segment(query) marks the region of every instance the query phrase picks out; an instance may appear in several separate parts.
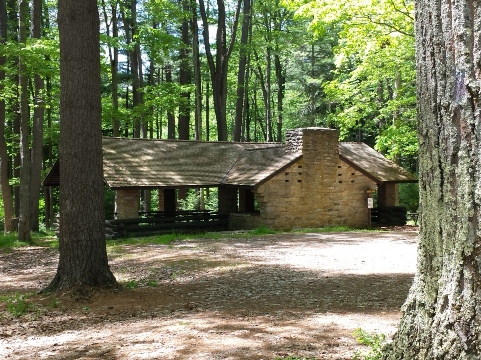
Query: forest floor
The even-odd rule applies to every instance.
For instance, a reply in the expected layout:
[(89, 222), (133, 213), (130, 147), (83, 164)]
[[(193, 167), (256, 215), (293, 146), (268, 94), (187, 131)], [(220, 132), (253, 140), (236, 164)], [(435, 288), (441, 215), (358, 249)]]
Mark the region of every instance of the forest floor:
[[(313, 359), (352, 359), (356, 351), (366, 351), (354, 338), (353, 333), (358, 327), (368, 332), (392, 336), (401, 315), (399, 310), (407, 295), (415, 270), (417, 239), (417, 228), (408, 228), (369, 232), (291, 233), (255, 236), (225, 233), (214, 239), (198, 239), (177, 241), (169, 245), (116, 245), (107, 247), (112, 271), (124, 289), (99, 291), (84, 294), (58, 293), (40, 296), (36, 292), (46, 286), (55, 274), (58, 252), (45, 247), (26, 247), (0, 252), (0, 317), (0, 359), (7, 359), (227, 359), (286, 359), (290, 357)], [(11, 315), (17, 308), (18, 316)]]

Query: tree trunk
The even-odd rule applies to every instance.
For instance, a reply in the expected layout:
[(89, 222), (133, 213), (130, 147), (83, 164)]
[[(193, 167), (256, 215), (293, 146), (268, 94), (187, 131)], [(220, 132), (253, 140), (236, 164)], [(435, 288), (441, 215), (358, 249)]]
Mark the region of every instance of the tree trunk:
[(217, 0), (217, 13), (218, 17), (216, 37), (216, 45), (215, 62), (211, 51), (209, 31), (209, 25), (205, 8), (204, 0), (199, 0), (200, 11), (203, 23), (203, 36), (205, 49), (210, 71), (212, 86), (214, 109), (216, 115), (218, 138), (219, 141), (225, 141), (228, 139), (226, 114), (227, 98), (227, 76), (228, 64), (236, 38), (241, 2), (243, 0), (237, 0), (236, 10), (232, 28), (232, 34), (228, 45), (227, 40), (226, 13), (224, 0)]
[(251, 24), (251, 0), (244, 0), (243, 9), (243, 15), (241, 37), (239, 66), (238, 70), (237, 89), (236, 107), (233, 137), (233, 141), (241, 141), (242, 128), (243, 118), (244, 102), (246, 87), (246, 76), (247, 54), (247, 45), (249, 37), (249, 31)]
[(403, 307), (403, 316), (393, 342), (385, 351), (384, 359), (438, 359), (449, 360), (478, 359), (481, 349), (480, 315), (481, 299), (481, 192), (480, 118), (481, 42), (481, 4), (470, 0), (452, 2), (421, 0), (416, 3), (416, 46), (418, 113), (419, 127), (420, 197), (422, 209), (417, 273), (407, 300)]
[[(109, 46), (109, 56), (111, 72), (111, 81), (112, 103), (112, 134), (115, 138), (120, 136), (120, 124), (118, 116), (118, 46)], [(111, 2), (111, 15), (109, 23), (105, 0), (101, 1), (107, 36), (110, 36), (110, 25), (112, 25), (112, 38), (117, 40), (118, 36), (117, 6), (118, 6), (117, 0)]]
[(285, 91), (286, 78), (285, 71), (282, 66), (279, 54), (279, 50), (278, 48), (274, 56), (275, 60), (275, 67), (277, 83), (278, 84), (277, 89), (277, 112), (276, 132), (277, 134), (276, 139), (277, 143), (282, 141), (283, 113), (283, 102)]
[(179, 1), (184, 13), (184, 18), (181, 27), (181, 46), (179, 59), (180, 63), (179, 76), (179, 82), (181, 89), (178, 122), (178, 131), (180, 140), (189, 140), (190, 136), (189, 126), (190, 128), (190, 91), (186, 91), (185, 88), (192, 83), (191, 65), (191, 57), (189, 56), (189, 52), (192, 46), (189, 34), (189, 23), (187, 15), (189, 14), (189, 0), (179, 0)]
[[(170, 139), (175, 139), (175, 117), (172, 111), (169, 109), (167, 113), (168, 124), (167, 125), (167, 138)], [(172, 67), (169, 63), (165, 68), (165, 82), (168, 83), (172, 83)]]
[(191, 25), (193, 37), (192, 42), (192, 47), (193, 51), (192, 55), (193, 65), (194, 80), (195, 92), (195, 140), (202, 140), (202, 84), (200, 58), (200, 53), (198, 32), (197, 13), (197, 9), (195, 5), (195, 1), (191, 1), (191, 8), (192, 14)]
[[(31, 241), (30, 219), (31, 213), (30, 193), (31, 179), (31, 165), (30, 146), (29, 142), (30, 136), (30, 130), (29, 123), (30, 118), (28, 100), (28, 85), (27, 68), (24, 61), (20, 56), (19, 61), (19, 71), (20, 113), (20, 201), (18, 231), (18, 240), (27, 242)], [(27, 0), (19, 0), (19, 43), (24, 47), (26, 43)]]
[(81, 288), (93, 286), (111, 286), (117, 284), (108, 264), (105, 242), (102, 165), (100, 70), (99, 17), (96, 0), (73, 1), (67, 0), (58, 0), (58, 19), (60, 39), (60, 83), (61, 87), (60, 112), (61, 121), (60, 126), (60, 223), (59, 262), (56, 275), (45, 291)]
[[(0, 97), (0, 122), (3, 126), (0, 126), (0, 173), (1, 193), (3, 201), (4, 215), (4, 231), (8, 232), (12, 231), (11, 226), (11, 220), (14, 216), (14, 212), (12, 190), (9, 181), (9, 173), (8, 169), (9, 165), (7, 147), (5, 136), (5, 129), (4, 125), (6, 120), (6, 111), (4, 99)], [(7, 16), (6, 1), (0, 1), (0, 43), (2, 46), (6, 43), (7, 37)], [(0, 56), (0, 93), (3, 93), (5, 74), (3, 67), (6, 62), (6, 56)]]
[[(32, 134), (32, 148), (31, 171), (31, 177), (30, 200), (32, 207), (30, 213), (30, 227), (32, 231), (39, 231), (39, 204), (41, 185), (41, 179), (43, 159), (43, 134), (44, 112), (44, 100), (43, 96), (44, 86), (44, 79), (38, 74), (34, 74), (34, 107)], [(31, 29), (32, 37), (36, 39), (41, 39), (41, 33), (42, 5), (42, 0), (32, 0), (31, 4), (32, 14), (32, 24)]]

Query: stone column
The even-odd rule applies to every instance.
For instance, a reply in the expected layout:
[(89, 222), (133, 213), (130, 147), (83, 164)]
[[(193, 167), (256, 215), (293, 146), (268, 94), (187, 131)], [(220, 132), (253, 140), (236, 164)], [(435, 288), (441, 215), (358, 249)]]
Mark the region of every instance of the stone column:
[(125, 189), (119, 189), (115, 191), (115, 208), (116, 218), (120, 219), (131, 218), (139, 218), (139, 211), (140, 194), (139, 190)]

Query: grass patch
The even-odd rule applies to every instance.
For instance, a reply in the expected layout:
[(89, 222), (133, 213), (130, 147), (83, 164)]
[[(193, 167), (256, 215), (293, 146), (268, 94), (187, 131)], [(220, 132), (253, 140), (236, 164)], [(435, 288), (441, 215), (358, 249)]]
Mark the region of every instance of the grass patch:
[(15, 317), (19, 317), (29, 312), (35, 306), (29, 302), (27, 300), (30, 294), (23, 294), (15, 293), (14, 295), (6, 296), (0, 298), (0, 301), (5, 302), (7, 311)]
[(58, 240), (53, 233), (47, 232), (38, 232), (32, 233), (32, 242), (24, 242), (18, 241), (17, 237), (17, 233), (13, 232), (9, 233), (0, 233), (0, 249), (8, 250), (16, 248), (35, 245), (36, 246), (48, 247), (53, 248), (58, 248)]
[(263, 226), (262, 226), (252, 230), (247, 233), (249, 235), (260, 235), (275, 234), (279, 232), (267, 227)]
[(382, 349), (385, 343), (385, 336), (382, 334), (375, 334), (369, 333), (361, 329), (356, 329), (353, 334), (356, 340), (361, 344), (365, 345), (370, 348), (366, 353), (362, 353), (356, 352), (354, 360), (382, 360)]
[(134, 289), (139, 287), (139, 282), (134, 280), (130, 280), (124, 283), (125, 288), (130, 289)]

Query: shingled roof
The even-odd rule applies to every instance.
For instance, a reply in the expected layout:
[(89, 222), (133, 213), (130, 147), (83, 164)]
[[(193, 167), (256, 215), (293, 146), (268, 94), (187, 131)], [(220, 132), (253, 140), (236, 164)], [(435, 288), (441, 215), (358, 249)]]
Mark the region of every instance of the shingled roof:
[(405, 183), (414, 182), (418, 182), (417, 177), (407, 171), (403, 168), (388, 159), (364, 143), (357, 142), (355, 143), (348, 142), (344, 143), (340, 143), (339, 150), (340, 158), (379, 184), (387, 182)]
[[(302, 158), (302, 153), (285, 153), (285, 144), (275, 143), (247, 143), (162, 140), (119, 138), (105, 138), (103, 140), (103, 163), (104, 179), (109, 188), (172, 188), (201, 186), (205, 187), (225, 185), (255, 187), (266, 181), (292, 164)], [(379, 184), (386, 182), (417, 182), (417, 178), (363, 143), (339, 143), (340, 158)], [(59, 167), (57, 162), (45, 180), (44, 186), (59, 186)]]
[(137, 187), (145, 187), (214, 186), (220, 185), (242, 156), (246, 150), (273, 148), (278, 148), (283, 145), (276, 143), (244, 143), (159, 140), (115, 138), (103, 138), (104, 178), (110, 188)]

